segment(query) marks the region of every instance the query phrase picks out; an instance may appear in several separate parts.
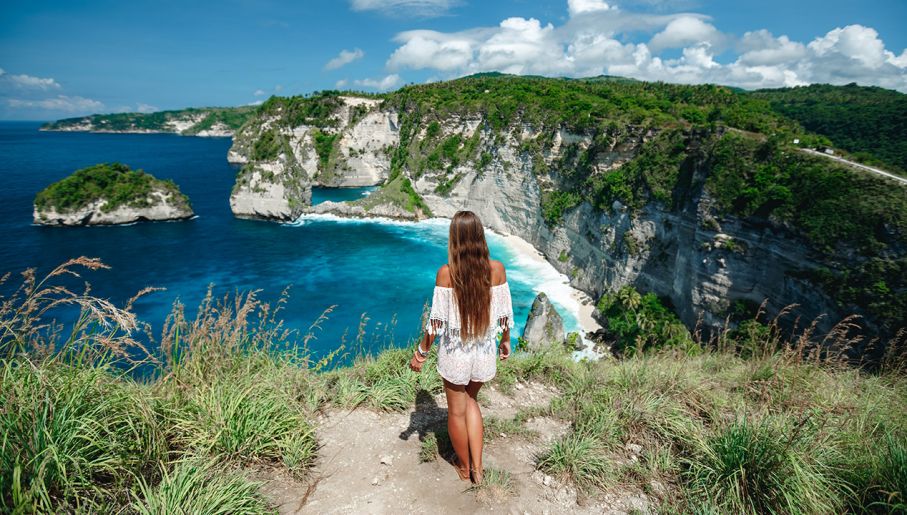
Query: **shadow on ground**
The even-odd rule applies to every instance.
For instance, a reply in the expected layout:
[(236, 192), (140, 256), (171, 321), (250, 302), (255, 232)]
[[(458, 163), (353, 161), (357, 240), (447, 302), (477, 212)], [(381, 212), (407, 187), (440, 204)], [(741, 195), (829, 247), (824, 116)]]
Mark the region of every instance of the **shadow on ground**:
[(449, 438), (447, 427), (447, 409), (439, 406), (434, 397), (426, 390), (422, 389), (417, 392), (414, 409), (410, 414), (409, 426), (399, 434), (399, 439), (408, 441), (413, 434), (417, 434), (420, 442), (420, 461), (433, 461), (434, 453), (453, 464), (453, 451)]

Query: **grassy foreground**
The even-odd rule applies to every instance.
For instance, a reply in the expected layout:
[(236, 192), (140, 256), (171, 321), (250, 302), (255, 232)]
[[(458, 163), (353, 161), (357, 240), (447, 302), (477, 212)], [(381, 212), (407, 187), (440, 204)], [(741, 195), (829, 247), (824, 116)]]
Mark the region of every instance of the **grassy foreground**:
[[(285, 330), (279, 320), (280, 306), (260, 303), (253, 294), (220, 299), (206, 298), (194, 320), (186, 320), (181, 306), (176, 306), (158, 341), (160, 351), (146, 352), (134, 336), (144, 329), (129, 309), (55, 285), (57, 278), (103, 264), (83, 258), (63, 265), (41, 282), (26, 272), (24, 285), (0, 304), (0, 512), (264, 513), (274, 511), (243, 472), (249, 466), (279, 467), (302, 478), (313, 465), (319, 448), (312, 421), (316, 412), (335, 406), (397, 411), (411, 410), (419, 392), (439, 393), (442, 383), (430, 363), (420, 375), (406, 369), (410, 351), (393, 349), (355, 359), (353, 365), (328, 369), (334, 356), (315, 362), (303, 350), (323, 319), (303, 336)], [(495, 383), (506, 392), (520, 381), (543, 381), (562, 392), (541, 414), (567, 420), (570, 431), (537, 457), (538, 469), (575, 484), (585, 495), (594, 496), (613, 488), (636, 487), (651, 493), (667, 513), (890, 513), (907, 511), (907, 383), (902, 372), (890, 367), (873, 374), (781, 346), (768, 335), (760, 352), (745, 353), (700, 347), (639, 352), (626, 359), (576, 364), (562, 348), (543, 353), (520, 353), (501, 365)], [(76, 306), (83, 316), (64, 333), (40, 321), (49, 306)], [(637, 460), (625, 460), (627, 443), (642, 446)], [(527, 418), (522, 414), (512, 421), (496, 421), (519, 427)], [(276, 351), (293, 342), (303, 351)]]

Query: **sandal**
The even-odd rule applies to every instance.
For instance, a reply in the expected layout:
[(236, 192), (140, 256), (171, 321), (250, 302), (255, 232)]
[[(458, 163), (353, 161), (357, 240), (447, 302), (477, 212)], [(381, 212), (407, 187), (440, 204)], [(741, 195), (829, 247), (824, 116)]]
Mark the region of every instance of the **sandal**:
[(454, 466), (460, 479), (461, 480), (466, 481), (470, 481), (470, 469), (467, 467), (462, 467), (460, 462), (458, 458), (455, 458), (454, 462)]
[(472, 482), (477, 485), (482, 485), (484, 478), (484, 471), (480, 471), (478, 472), (474, 469), (470, 468), (470, 471)]

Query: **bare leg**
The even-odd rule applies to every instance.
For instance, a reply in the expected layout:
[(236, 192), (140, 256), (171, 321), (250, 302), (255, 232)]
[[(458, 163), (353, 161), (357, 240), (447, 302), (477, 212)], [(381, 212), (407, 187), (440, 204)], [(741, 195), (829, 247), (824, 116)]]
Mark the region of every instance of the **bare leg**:
[(477, 399), (478, 392), (484, 383), (478, 382), (470, 382), (466, 387), (467, 399), (467, 403), (465, 419), (469, 443), (469, 449), (471, 461), (471, 466), (474, 475), (473, 480), (477, 483), (481, 483), (483, 479), (483, 463), (482, 459), (483, 445), (483, 419)]
[(468, 396), (463, 385), (456, 385), (444, 380), (444, 384), (448, 407), (448, 429), (450, 440), (458, 459), (458, 473), (461, 479), (469, 479), (469, 442), (467, 434), (467, 424), (466, 419)]

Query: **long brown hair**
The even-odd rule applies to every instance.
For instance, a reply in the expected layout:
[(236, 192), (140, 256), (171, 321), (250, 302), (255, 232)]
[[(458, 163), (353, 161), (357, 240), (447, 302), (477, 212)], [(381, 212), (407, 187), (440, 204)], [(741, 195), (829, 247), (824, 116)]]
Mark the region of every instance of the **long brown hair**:
[(465, 341), (480, 338), (486, 334), (490, 321), (491, 281), (491, 271), (488, 248), (481, 221), (477, 215), (470, 211), (458, 211), (450, 222), (448, 254), (448, 262), (452, 284), (457, 301), (461, 325), (460, 332), (461, 338)]

